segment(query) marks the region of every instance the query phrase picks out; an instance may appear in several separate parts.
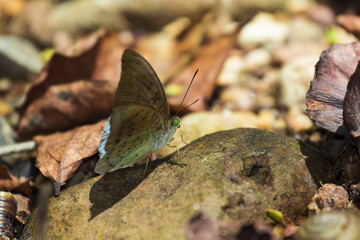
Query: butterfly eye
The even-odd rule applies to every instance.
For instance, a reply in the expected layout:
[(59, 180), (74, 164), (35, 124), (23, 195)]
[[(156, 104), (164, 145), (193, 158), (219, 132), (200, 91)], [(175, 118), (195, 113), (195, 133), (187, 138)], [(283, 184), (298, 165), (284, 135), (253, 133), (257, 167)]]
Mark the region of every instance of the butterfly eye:
[(180, 119), (176, 117), (177, 118), (173, 118), (171, 122), (173, 126), (177, 127), (178, 129), (180, 126)]

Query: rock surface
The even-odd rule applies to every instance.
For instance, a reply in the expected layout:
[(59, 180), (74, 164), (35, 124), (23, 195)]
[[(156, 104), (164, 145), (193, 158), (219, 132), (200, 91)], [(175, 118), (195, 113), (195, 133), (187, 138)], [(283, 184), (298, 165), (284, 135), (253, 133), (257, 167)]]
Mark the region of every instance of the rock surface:
[[(257, 221), (270, 222), (265, 213), (266, 209), (277, 209), (298, 223), (304, 219), (307, 205), (321, 183), (331, 182), (332, 167), (317, 151), (298, 141), (281, 135), (256, 129), (236, 129), (211, 134), (197, 140), (180, 150), (180, 157), (176, 153), (167, 158), (152, 162), (144, 175), (144, 165), (121, 170), (96, 177), (61, 192), (59, 197), (50, 199), (48, 209), (49, 228), (46, 236), (50, 239), (185, 239), (185, 230), (191, 218), (202, 212), (219, 221), (226, 223), (249, 223)], [(23, 233), (23, 239), (36, 239), (36, 227), (37, 211), (34, 211)]]

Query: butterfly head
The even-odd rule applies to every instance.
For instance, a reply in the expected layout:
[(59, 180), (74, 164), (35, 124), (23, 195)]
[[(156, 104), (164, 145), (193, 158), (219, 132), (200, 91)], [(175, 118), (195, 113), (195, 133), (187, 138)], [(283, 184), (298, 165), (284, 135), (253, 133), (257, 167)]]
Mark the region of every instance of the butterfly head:
[(171, 126), (173, 127), (180, 128), (180, 118), (177, 116), (175, 116), (171, 118)]

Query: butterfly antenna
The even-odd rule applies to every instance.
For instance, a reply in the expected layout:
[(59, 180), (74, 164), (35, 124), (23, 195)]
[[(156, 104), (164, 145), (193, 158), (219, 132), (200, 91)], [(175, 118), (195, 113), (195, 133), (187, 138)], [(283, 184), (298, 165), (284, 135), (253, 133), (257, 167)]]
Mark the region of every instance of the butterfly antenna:
[[(177, 115), (179, 111), (180, 110), (183, 103), (187, 95), (190, 88), (197, 73), (199, 69), (197, 69), (193, 76), (193, 77), (187, 89), (185, 94), (179, 107), (175, 115)], [(200, 99), (198, 99), (195, 101), (187, 107), (184, 109), (186, 109), (198, 101)]]
[(184, 111), (194, 104), (199, 101), (199, 98), (197, 99), (189, 105), (183, 109), (181, 110)]

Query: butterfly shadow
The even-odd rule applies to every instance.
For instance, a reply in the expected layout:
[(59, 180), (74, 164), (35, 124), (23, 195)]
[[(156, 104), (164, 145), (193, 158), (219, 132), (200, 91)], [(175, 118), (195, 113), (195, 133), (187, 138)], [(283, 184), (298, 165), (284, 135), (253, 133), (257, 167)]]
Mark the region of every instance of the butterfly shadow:
[(137, 166), (119, 170), (112, 172), (107, 173), (100, 178), (92, 187), (90, 191), (89, 197), (92, 204), (90, 210), (91, 216), (89, 220), (90, 221), (98, 215), (104, 211), (110, 208), (114, 205), (120, 201), (136, 188), (143, 180), (161, 164), (168, 159), (160, 159), (155, 161), (151, 161), (148, 165), (146, 172), (144, 172), (145, 168), (145, 164)]

